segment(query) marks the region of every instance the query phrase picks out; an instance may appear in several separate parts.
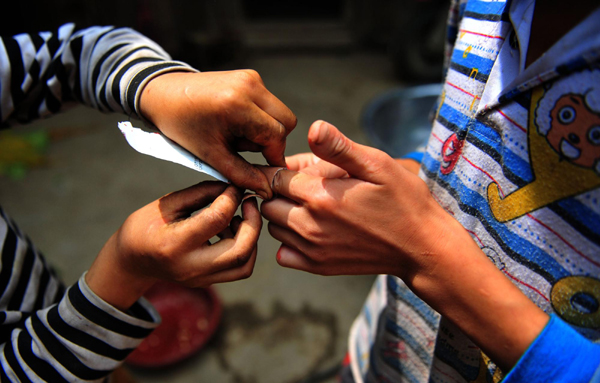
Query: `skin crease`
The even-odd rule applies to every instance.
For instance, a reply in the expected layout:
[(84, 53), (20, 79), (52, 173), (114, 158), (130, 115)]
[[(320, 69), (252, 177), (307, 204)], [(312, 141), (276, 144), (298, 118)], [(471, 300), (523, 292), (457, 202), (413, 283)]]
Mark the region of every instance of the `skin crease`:
[[(398, 276), (421, 298), (454, 323), (506, 372), (511, 368), (547, 323), (549, 317), (525, 296), (483, 253), (464, 228), (435, 201), (424, 182), (416, 176), (417, 164), (410, 160), (395, 160), (378, 150), (354, 143), (328, 123), (317, 121), (311, 126), (308, 137), (312, 153), (288, 157), (289, 170), (279, 171), (273, 183), (277, 198), (261, 205), (262, 214), (269, 222), (269, 233), (283, 243), (276, 257), (280, 265), (322, 275), (359, 274), (388, 274)], [(267, 177), (273, 177), (277, 168), (263, 168)]]
[[(252, 273), (257, 253), (257, 241), (263, 223), (254, 197), (242, 203), (243, 219), (234, 215), (242, 197), (241, 189), (218, 182), (207, 181), (167, 195), (134, 212), (108, 241), (101, 251), (86, 275), (86, 281), (91, 289), (101, 298), (118, 309), (126, 310), (134, 303), (155, 283), (160, 280), (172, 281), (191, 287), (203, 287), (213, 284), (248, 278)], [(219, 236), (220, 240), (212, 244), (208, 241), (215, 236)]]
[(272, 198), (269, 182), (260, 170), (243, 159), (237, 152), (244, 151), (261, 152), (270, 166), (285, 166), (284, 154), (286, 137), (296, 126), (297, 118), (283, 103), (267, 90), (259, 74), (252, 70), (237, 70), (233, 71), (192, 73), (186, 72), (169, 72), (152, 79), (143, 89), (139, 106), (141, 114), (167, 136), (218, 170), (235, 185), (253, 190), (266, 199)]

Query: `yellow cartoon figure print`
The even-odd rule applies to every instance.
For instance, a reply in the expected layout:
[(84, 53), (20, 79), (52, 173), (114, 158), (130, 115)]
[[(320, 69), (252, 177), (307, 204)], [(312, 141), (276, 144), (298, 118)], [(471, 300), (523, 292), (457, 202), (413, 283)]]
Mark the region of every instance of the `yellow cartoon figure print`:
[(502, 198), (497, 183), (490, 183), (487, 191), (489, 206), (496, 219), (500, 222), (509, 221), (548, 205), (556, 201), (583, 193), (600, 185), (600, 71), (587, 70), (575, 74), (564, 80), (558, 80), (545, 91), (541, 87), (533, 91), (529, 115), (528, 138), (529, 154), (534, 180), (530, 183)]
[(600, 328), (600, 280), (592, 277), (584, 276), (569, 276), (559, 280), (553, 285), (551, 293), (551, 299), (552, 305), (555, 311), (563, 320), (574, 325), (587, 328)]

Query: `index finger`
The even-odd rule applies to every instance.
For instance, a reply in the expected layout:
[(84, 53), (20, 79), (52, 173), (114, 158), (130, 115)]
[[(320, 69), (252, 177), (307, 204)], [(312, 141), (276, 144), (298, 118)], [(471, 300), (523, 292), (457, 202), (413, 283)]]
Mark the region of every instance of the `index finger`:
[(285, 150), (286, 138), (289, 133), (284, 125), (262, 109), (258, 105), (253, 105), (253, 108), (245, 112), (247, 120), (247, 123), (240, 127), (238, 134), (247, 140), (262, 147), (262, 153), (268, 163), (274, 166), (281, 166), (285, 164), (285, 158), (284, 154)]
[(238, 229), (233, 238), (225, 238), (217, 242), (210, 247), (210, 252), (205, 252), (201, 258), (203, 262), (199, 267), (203, 268), (198, 272), (208, 272), (212, 273), (220, 271), (239, 267), (245, 264), (252, 256), (253, 251), (255, 250), (262, 226), (262, 219), (255, 200), (250, 199), (242, 204), (242, 210), (243, 220), (239, 225)]
[(264, 92), (262, 92), (256, 97), (254, 101), (256, 105), (283, 125), (287, 135), (294, 129), (297, 123), (297, 118), (293, 112), (281, 101), (264, 87)]
[(247, 162), (247, 160), (238, 153), (232, 152), (226, 145), (215, 145), (211, 151), (206, 155), (206, 162), (212, 165), (235, 185), (244, 188), (250, 189), (260, 194), (263, 198), (267, 199), (271, 198), (272, 194), (269, 185), (269, 181), (261, 171), (255, 166)]
[(299, 203), (303, 203), (309, 201), (317, 188), (322, 187), (321, 182), (322, 178), (303, 173), (298, 172), (279, 167), (264, 167), (260, 169), (266, 174), (268, 180), (271, 180), (271, 185), (274, 195), (281, 195)]
[(288, 169), (296, 171), (299, 171), (307, 167), (312, 166), (319, 162), (321, 159), (310, 152), (305, 153), (301, 153), (289, 156), (286, 157), (286, 161)]
[(234, 238), (236, 243), (236, 247), (242, 249), (252, 249), (256, 246), (262, 226), (262, 218), (258, 208), (256, 198), (251, 198), (243, 202), (242, 207), (242, 211), (243, 221), (240, 222), (237, 228)]

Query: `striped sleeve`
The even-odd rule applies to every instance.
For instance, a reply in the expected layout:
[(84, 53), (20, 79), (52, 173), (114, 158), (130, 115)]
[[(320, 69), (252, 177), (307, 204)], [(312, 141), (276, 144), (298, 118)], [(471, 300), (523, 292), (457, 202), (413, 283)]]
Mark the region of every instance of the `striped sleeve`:
[(138, 112), (139, 98), (144, 85), (156, 76), (169, 71), (196, 71), (185, 63), (173, 60), (158, 44), (129, 28), (93, 27), (77, 31), (74, 24), (65, 24), (54, 32), (43, 32), (36, 34), (24, 34), (0, 38), (0, 118), (3, 126), (24, 123), (58, 112), (66, 101), (76, 101), (105, 112), (119, 112), (141, 118)]
[(0, 382), (60, 382), (103, 381), (160, 322), (159, 315), (146, 300), (141, 299), (126, 313), (116, 309), (97, 297), (86, 284), (84, 276), (66, 291), (46, 263), (41, 255), (0, 208), (0, 241), (1, 257), (0, 282)]

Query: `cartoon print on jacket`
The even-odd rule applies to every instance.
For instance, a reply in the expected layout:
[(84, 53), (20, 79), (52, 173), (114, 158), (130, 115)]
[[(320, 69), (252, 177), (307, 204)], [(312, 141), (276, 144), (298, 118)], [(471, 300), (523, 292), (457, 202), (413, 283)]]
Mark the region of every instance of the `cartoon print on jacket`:
[(496, 183), (489, 184), (487, 192), (490, 208), (498, 222), (506, 222), (536, 210), (556, 201), (583, 193), (600, 185), (600, 70), (586, 70), (554, 82), (546, 91), (541, 87), (533, 91), (529, 115), (528, 142), (530, 162), (535, 179), (525, 186), (502, 198)]

